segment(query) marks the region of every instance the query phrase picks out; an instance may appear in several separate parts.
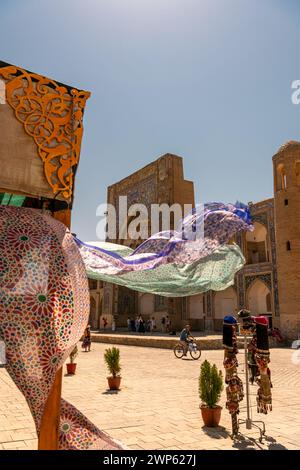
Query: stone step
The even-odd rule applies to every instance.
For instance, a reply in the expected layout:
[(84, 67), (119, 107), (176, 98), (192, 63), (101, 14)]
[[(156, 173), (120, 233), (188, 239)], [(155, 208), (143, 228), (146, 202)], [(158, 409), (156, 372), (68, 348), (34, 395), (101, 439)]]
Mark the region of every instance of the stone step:
[[(166, 349), (172, 349), (179, 341), (179, 336), (154, 336), (148, 335), (128, 334), (104, 333), (92, 333), (91, 336), (92, 342), (94, 342), (123, 345), (132, 346), (150, 347)], [(194, 336), (197, 343), (202, 350), (211, 350), (222, 349), (222, 336), (215, 336), (200, 337)]]
[[(92, 332), (91, 335), (92, 342), (123, 345), (131, 346), (150, 347), (166, 349), (172, 349), (179, 341), (179, 336), (173, 336), (153, 334), (154, 335), (144, 334), (132, 334), (109, 332), (105, 333), (97, 332)], [(223, 349), (222, 338), (222, 334), (218, 335), (214, 334), (210, 335), (203, 335), (203, 333), (199, 335), (195, 332), (194, 337), (201, 350), (214, 350)], [(269, 338), (269, 348), (284, 347), (281, 343), (277, 343), (274, 338)], [(238, 340), (238, 348), (243, 350), (243, 341)]]

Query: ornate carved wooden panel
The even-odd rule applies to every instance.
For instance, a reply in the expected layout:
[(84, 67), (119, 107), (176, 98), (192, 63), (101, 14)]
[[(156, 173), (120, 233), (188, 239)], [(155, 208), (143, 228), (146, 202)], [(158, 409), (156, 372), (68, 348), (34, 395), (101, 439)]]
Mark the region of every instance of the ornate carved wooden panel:
[(74, 173), (79, 160), (80, 150), (83, 131), (83, 112), (86, 101), (90, 96), (89, 92), (70, 89), (57, 83), (53, 80), (43, 77), (37, 74), (28, 72), (16, 66), (8, 66), (0, 68), (0, 78), (5, 82), (6, 90), (6, 101), (13, 110), (18, 121), (22, 123), (27, 134), (32, 137), (38, 149), (38, 153), (43, 163), (45, 175), (48, 183), (52, 189), (54, 195), (61, 194), (67, 201), (71, 198), (73, 189)]

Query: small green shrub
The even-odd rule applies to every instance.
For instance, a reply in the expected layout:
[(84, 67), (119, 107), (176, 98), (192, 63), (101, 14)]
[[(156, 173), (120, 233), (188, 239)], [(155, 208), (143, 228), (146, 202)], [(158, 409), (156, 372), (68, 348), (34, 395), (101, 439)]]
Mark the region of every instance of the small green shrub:
[(220, 399), (221, 393), (223, 389), (223, 379), (222, 372), (218, 370), (215, 364), (211, 365), (206, 359), (202, 364), (199, 379), (199, 396), (202, 402), (202, 404), (210, 408), (212, 408), (216, 406)]
[(115, 377), (119, 374), (121, 370), (120, 361), (120, 350), (115, 347), (111, 347), (113, 348), (106, 349), (104, 355), (104, 359), (108, 368), (109, 372), (111, 373), (113, 377)]
[(70, 354), (70, 363), (73, 364), (76, 356), (78, 355), (78, 349), (77, 345), (76, 345)]

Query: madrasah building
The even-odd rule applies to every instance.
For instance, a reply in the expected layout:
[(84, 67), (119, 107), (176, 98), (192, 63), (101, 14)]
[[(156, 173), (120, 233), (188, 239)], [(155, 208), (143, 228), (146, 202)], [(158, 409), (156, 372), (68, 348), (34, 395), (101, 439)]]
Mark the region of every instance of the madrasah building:
[[(223, 317), (228, 314), (236, 313), (242, 308), (247, 308), (255, 315), (262, 314), (268, 316), (270, 326), (278, 327), (287, 338), (296, 339), (300, 332), (300, 142), (291, 141), (281, 146), (273, 158), (274, 188), (274, 197), (255, 203), (249, 203), (255, 231), (237, 234), (234, 241), (240, 246), (246, 259), (246, 264), (236, 275), (234, 285), (222, 291), (209, 291), (203, 294), (180, 298), (168, 298), (146, 293), (140, 293), (123, 287), (89, 279), (91, 304), (90, 323), (93, 329), (103, 328), (101, 321), (105, 317), (110, 327), (114, 318), (117, 327), (126, 327), (128, 316), (133, 318), (141, 314), (145, 320), (154, 316), (158, 326), (162, 317), (168, 315), (172, 323), (172, 329), (180, 330), (188, 321), (194, 331), (221, 332)], [(183, 158), (170, 154), (166, 154), (120, 181), (108, 187), (107, 200), (118, 209), (119, 196), (127, 196), (128, 208), (131, 204), (143, 203), (149, 211), (151, 204), (167, 203), (170, 207), (174, 203), (195, 205), (193, 182), (184, 179)], [(108, 239), (108, 241), (136, 248), (138, 241), (132, 240)]]

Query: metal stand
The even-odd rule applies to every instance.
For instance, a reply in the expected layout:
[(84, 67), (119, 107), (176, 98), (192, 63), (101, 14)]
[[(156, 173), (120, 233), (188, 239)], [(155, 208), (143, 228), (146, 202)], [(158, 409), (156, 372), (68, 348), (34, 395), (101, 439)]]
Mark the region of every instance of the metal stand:
[[(258, 429), (260, 433), (259, 443), (263, 441), (262, 440), (265, 435), (266, 430), (265, 427), (265, 423), (262, 421), (253, 421), (250, 416), (250, 401), (249, 380), (248, 365), (247, 348), (248, 344), (246, 335), (243, 335), (244, 339), (244, 356), (245, 372), (246, 388), (245, 390), (247, 410), (247, 418), (244, 420), (238, 420), (238, 426), (244, 424), (246, 425), (246, 429), (250, 430), (253, 427)], [(261, 426), (257, 425), (260, 424)]]

